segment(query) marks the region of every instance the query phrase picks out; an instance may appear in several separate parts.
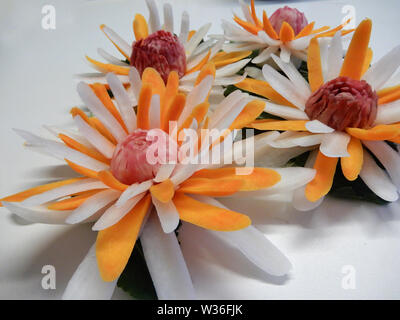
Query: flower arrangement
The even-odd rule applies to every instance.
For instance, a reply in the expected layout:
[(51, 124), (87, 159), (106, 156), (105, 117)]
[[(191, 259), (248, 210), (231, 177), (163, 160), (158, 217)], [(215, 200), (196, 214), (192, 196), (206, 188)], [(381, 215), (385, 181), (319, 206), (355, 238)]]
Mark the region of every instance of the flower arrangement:
[[(178, 234), (181, 224), (193, 224), (233, 245), (261, 270), (274, 276), (286, 275), (292, 268), (289, 259), (256, 228), (247, 214), (230, 210), (217, 199), (236, 196), (251, 202), (253, 198), (263, 198), (267, 207), (270, 196), (291, 194), (293, 206), (299, 210), (312, 210), (320, 204), (325, 196), (333, 193), (337, 181), (345, 182), (361, 200), (380, 199), (384, 202), (397, 201), (400, 184), (400, 160), (396, 144), (400, 142), (400, 87), (385, 85), (400, 65), (400, 51), (398, 46), (372, 65), (372, 50), (369, 46), (372, 20), (364, 19), (355, 30), (344, 30), (345, 24), (332, 28), (325, 26), (315, 29), (315, 22), (309, 23), (306, 15), (295, 8), (282, 7), (268, 17), (266, 11), (259, 18), (253, 0), (249, 5), (239, 0), (244, 19), (234, 14), (234, 24), (222, 20), (223, 35), (207, 35), (211, 25), (207, 23), (197, 30), (190, 30), (188, 12), (182, 14), (179, 34), (175, 34), (172, 5), (164, 4), (162, 23), (155, 0), (145, 0), (150, 18), (136, 14), (133, 23), (134, 40), (129, 44), (108, 26), (101, 25), (101, 29), (123, 57), (118, 58), (99, 48), (98, 53), (106, 62), (85, 57), (97, 73), (80, 74), (77, 91), (85, 107), (70, 109), (75, 129), (49, 129), (56, 139), (47, 139), (20, 129), (15, 130), (25, 141), (25, 147), (56, 157), (80, 176), (35, 187), (0, 199), (0, 205), (28, 221), (52, 224), (93, 223), (92, 230), (97, 232), (97, 239), (72, 277), (63, 295), (63, 299), (110, 299), (117, 284), (135, 298), (196, 299), (196, 293), (180, 247)], [(342, 37), (352, 37), (348, 49), (344, 50)], [(265, 165), (255, 167), (254, 160)]]

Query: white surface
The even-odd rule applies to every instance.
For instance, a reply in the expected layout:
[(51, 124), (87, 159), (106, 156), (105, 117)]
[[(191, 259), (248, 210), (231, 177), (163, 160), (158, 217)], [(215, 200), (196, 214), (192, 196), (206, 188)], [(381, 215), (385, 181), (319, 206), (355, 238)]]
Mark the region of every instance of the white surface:
[[(302, 213), (269, 204), (238, 201), (232, 208), (240, 208), (251, 215), (272, 242), (290, 258), (294, 268), (288, 277), (279, 279), (268, 277), (253, 266), (237, 251), (207, 236), (198, 228), (187, 225), (180, 231), (183, 251), (199, 297), (210, 299), (280, 299), (313, 298), (317, 299), (400, 298), (400, 214), (398, 204), (382, 207), (365, 204), (328, 199), (316, 212)], [(70, 123), (69, 108), (80, 103), (72, 77), (75, 73), (92, 71), (84, 62), (85, 53), (97, 59), (96, 49), (101, 46), (108, 51), (115, 52), (112, 46), (98, 28), (101, 23), (107, 24), (127, 40), (132, 38), (132, 20), (136, 11), (148, 16), (144, 3), (140, 0), (42, 1), (2, 0), (0, 4), (0, 57), (1, 61), (0, 86), (0, 195), (5, 196), (51, 179), (70, 176), (73, 172), (54, 160), (24, 149), (21, 139), (10, 129), (16, 127), (40, 133), (39, 127), (43, 124), (57, 125)], [(26, 224), (0, 207), (0, 299), (60, 299), (68, 280), (89, 249), (96, 236), (89, 225), (75, 226), (61, 226)], [(309, 20), (317, 20), (317, 25), (338, 25), (342, 19), (341, 7), (345, 4), (355, 5), (358, 23), (364, 17), (373, 18), (372, 46), (375, 52), (375, 60), (397, 44), (398, 37), (400, 4), (398, 0), (347, 0), (343, 1), (313, 1), (303, 2), (291, 1), (289, 5), (295, 6), (306, 13)], [(197, 27), (209, 21), (213, 22), (211, 33), (220, 32), (220, 18), (231, 19), (232, 9), (240, 11), (236, 0), (217, 1), (213, 0), (191, 1), (173, 1), (175, 24), (184, 7), (191, 14), (191, 27)], [(41, 7), (50, 3), (56, 7), (56, 30), (46, 31), (41, 28)], [(54, 265), (57, 271), (57, 290), (41, 289), (42, 267), (47, 264)], [(356, 290), (344, 290), (341, 285), (343, 276), (342, 267), (350, 264), (356, 269)], [(256, 2), (259, 12), (262, 6), (271, 14), (279, 5), (277, 1)], [(127, 298), (123, 292), (116, 291), (114, 298)]]

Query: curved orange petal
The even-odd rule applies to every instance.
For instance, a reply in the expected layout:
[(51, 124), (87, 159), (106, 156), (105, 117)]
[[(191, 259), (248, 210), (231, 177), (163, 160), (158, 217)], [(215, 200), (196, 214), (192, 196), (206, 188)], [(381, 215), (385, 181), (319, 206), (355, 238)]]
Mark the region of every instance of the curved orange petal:
[(112, 64), (104, 63), (101, 62), (93, 59), (87, 56), (86, 55), (86, 59), (91, 63), (100, 68), (106, 72), (113, 72), (119, 75), (129, 75), (129, 71), (130, 69), (129, 67), (125, 67)]
[(341, 163), (342, 171), (347, 180), (354, 181), (358, 176), (361, 170), (363, 162), (363, 148), (360, 140), (356, 138), (352, 137), (348, 145), (347, 149), (350, 156), (341, 158)]
[(305, 126), (308, 121), (309, 120), (282, 120), (282, 121), (270, 119), (265, 119), (261, 120), (257, 120), (253, 122), (250, 126), (253, 128), (260, 130), (269, 130), (290, 131), (307, 131), (309, 130)]
[(270, 20), (269, 20), (265, 10), (263, 10), (263, 28), (264, 30), (268, 35), (270, 37), (273, 39), (278, 40), (279, 38), (278, 34), (272, 26)]
[(186, 98), (185, 94), (180, 93), (178, 94), (177, 94), (172, 103), (170, 107), (166, 110), (164, 120), (162, 123), (161, 129), (168, 133), (169, 130), (169, 122), (172, 121), (177, 121), (183, 110), (186, 102)]
[(87, 178), (80, 177), (76, 178), (65, 180), (54, 182), (47, 184), (35, 187), (0, 199), (0, 206), (2, 206), (1, 201), (12, 202), (19, 202), (23, 201), (28, 198), (38, 194), (66, 185), (82, 180)]
[(229, 128), (231, 130), (236, 129), (240, 129), (253, 122), (263, 111), (265, 107), (265, 102), (258, 100), (253, 100), (247, 104), (237, 117), (232, 123)]
[(251, 0), (251, 14), (254, 21), (257, 27), (262, 28), (263, 26), (263, 25), (258, 18), (256, 14), (255, 6), (254, 4), (254, 0)]
[(73, 210), (77, 208), (82, 204), (89, 198), (99, 192), (105, 190), (103, 189), (99, 189), (95, 190), (90, 190), (76, 196), (72, 197), (66, 199), (51, 203), (46, 207), (50, 210), (62, 211), (65, 210)]
[(376, 141), (387, 140), (392, 139), (400, 135), (400, 124), (393, 124), (389, 125), (378, 125), (370, 129), (352, 128), (346, 128), (346, 132), (352, 136), (361, 140), (371, 140)]
[(380, 105), (392, 102), (396, 100), (400, 99), (400, 85), (396, 85), (388, 88), (383, 89), (377, 92), (379, 98), (378, 101), (378, 105)]
[(192, 177), (182, 183), (177, 191), (191, 194), (197, 194), (211, 196), (226, 196), (231, 195), (239, 191), (242, 186), (243, 182), (238, 179), (224, 178), (216, 179), (198, 178)]
[(215, 55), (211, 60), (214, 64), (216, 68), (219, 68), (229, 64), (231, 64), (243, 59), (244, 59), (250, 55), (251, 55), (252, 51), (235, 51), (237, 52), (232, 52), (228, 53), (224, 52), (219, 52), (219, 54)]
[(124, 269), (128, 261), (135, 244), (142, 224), (151, 203), (151, 196), (148, 194), (136, 204), (136, 206), (117, 223), (114, 225), (104, 230), (99, 231), (96, 242), (96, 254), (100, 275), (103, 280), (109, 282), (118, 278)]
[(153, 185), (150, 189), (151, 195), (155, 197), (155, 198), (164, 203), (166, 203), (170, 201), (173, 197), (175, 192), (174, 185), (170, 179), (168, 179), (158, 184)]
[(324, 155), (319, 151), (313, 168), (317, 171), (315, 176), (313, 180), (306, 185), (305, 192), (305, 196), (309, 201), (314, 202), (318, 200), (329, 192), (332, 186), (334, 176), (336, 169), (338, 158), (331, 158)]
[(276, 171), (271, 169), (265, 168), (254, 168), (250, 174), (246, 175), (238, 175), (235, 167), (225, 167), (227, 168), (209, 169), (204, 169), (200, 170), (193, 174), (191, 178), (221, 179), (239, 179), (243, 183), (239, 191), (253, 191), (270, 187), (274, 185), (281, 180), (281, 176)]
[(169, 74), (165, 91), (165, 94), (161, 97), (160, 102), (160, 110), (161, 118), (160, 116), (161, 124), (165, 123), (165, 118), (168, 111), (175, 98), (178, 93), (179, 85), (179, 77), (177, 71), (173, 71), (169, 73)]
[(356, 80), (360, 80), (361, 78), (365, 60), (367, 56), (369, 42), (371, 33), (372, 23), (370, 19), (364, 19), (359, 25), (354, 33), (354, 34), (343, 62), (342, 68), (339, 76), (346, 76)]
[(134, 20), (133, 24), (133, 28), (135, 36), (136, 41), (146, 38), (148, 35), (148, 26), (145, 18), (140, 14), (136, 14)]
[(196, 79), (195, 84), (196, 85), (197, 85), (205, 78), (209, 75), (212, 75), (214, 79), (215, 78), (216, 70), (214, 63), (211, 61), (209, 62), (203, 66), (199, 74)]
[(255, 35), (257, 35), (259, 31), (263, 30), (262, 29), (262, 28), (256, 26), (249, 22), (243, 20), (236, 16), (234, 16), (233, 20), (237, 23), (243, 28), (249, 32)]
[(281, 26), (279, 37), (282, 42), (288, 42), (294, 40), (295, 36), (295, 34), (293, 28), (285, 21), (284, 21)]
[(161, 97), (165, 92), (165, 84), (159, 73), (153, 68), (148, 68), (144, 69), (142, 76), (142, 87), (146, 84), (150, 85), (154, 94), (158, 94)]
[(246, 78), (247, 79), (233, 85), (240, 89), (259, 95), (268, 99), (275, 103), (287, 106), (293, 106), (293, 105), (272, 88), (266, 81), (256, 79)]
[(152, 86), (149, 84), (143, 84), (140, 92), (139, 97), (137, 109), (137, 128), (139, 129), (148, 130), (150, 126), (149, 113), (152, 95), (153, 95)]
[(72, 169), (76, 172), (84, 176), (91, 178), (96, 178), (97, 180), (98, 172), (95, 171), (81, 166), (72, 162), (67, 159), (64, 159), (71, 169)]
[(203, 203), (185, 195), (180, 192), (175, 194), (173, 201), (180, 216), (181, 220), (185, 221), (204, 228), (217, 231), (233, 231), (245, 228), (251, 224), (251, 221), (249, 217), (240, 213)]
[(128, 187), (128, 185), (122, 183), (116, 179), (110, 171), (106, 170), (98, 172), (98, 179), (104, 183), (104, 184), (113, 189), (121, 191), (125, 191)]
[(316, 22), (311, 22), (311, 23), (305, 26), (295, 37), (295, 39), (297, 39), (306, 36), (310, 35), (312, 33), (315, 23)]
[(310, 85), (312, 92), (316, 91), (318, 89), (323, 85), (324, 81), (323, 77), (321, 61), (320, 50), (319, 44), (317, 38), (313, 38), (310, 42), (308, 49), (307, 68), (308, 66), (308, 77)]
[(189, 70), (186, 71), (186, 75), (197, 71), (201, 69), (208, 61), (211, 54), (211, 49), (210, 49), (205, 57), (195, 66)]

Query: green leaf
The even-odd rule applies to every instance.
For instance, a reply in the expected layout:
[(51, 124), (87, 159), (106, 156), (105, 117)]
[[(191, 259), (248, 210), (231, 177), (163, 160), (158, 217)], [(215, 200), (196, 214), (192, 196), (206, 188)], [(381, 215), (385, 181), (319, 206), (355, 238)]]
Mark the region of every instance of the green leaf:
[(140, 300), (157, 300), (156, 292), (150, 275), (146, 264), (141, 245), (140, 241), (138, 240), (135, 245), (128, 263), (120, 277), (116, 285), (121, 288), (129, 294), (134, 298)]

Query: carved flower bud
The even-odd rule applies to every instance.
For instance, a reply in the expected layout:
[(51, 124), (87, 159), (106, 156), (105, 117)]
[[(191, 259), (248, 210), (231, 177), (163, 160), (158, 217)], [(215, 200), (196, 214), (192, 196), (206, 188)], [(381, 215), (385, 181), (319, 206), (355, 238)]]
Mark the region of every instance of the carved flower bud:
[(304, 14), (295, 8), (290, 7), (286, 6), (279, 9), (274, 12), (269, 19), (274, 30), (279, 34), (283, 21), (287, 22), (293, 29), (296, 36), (305, 26), (309, 24)]

